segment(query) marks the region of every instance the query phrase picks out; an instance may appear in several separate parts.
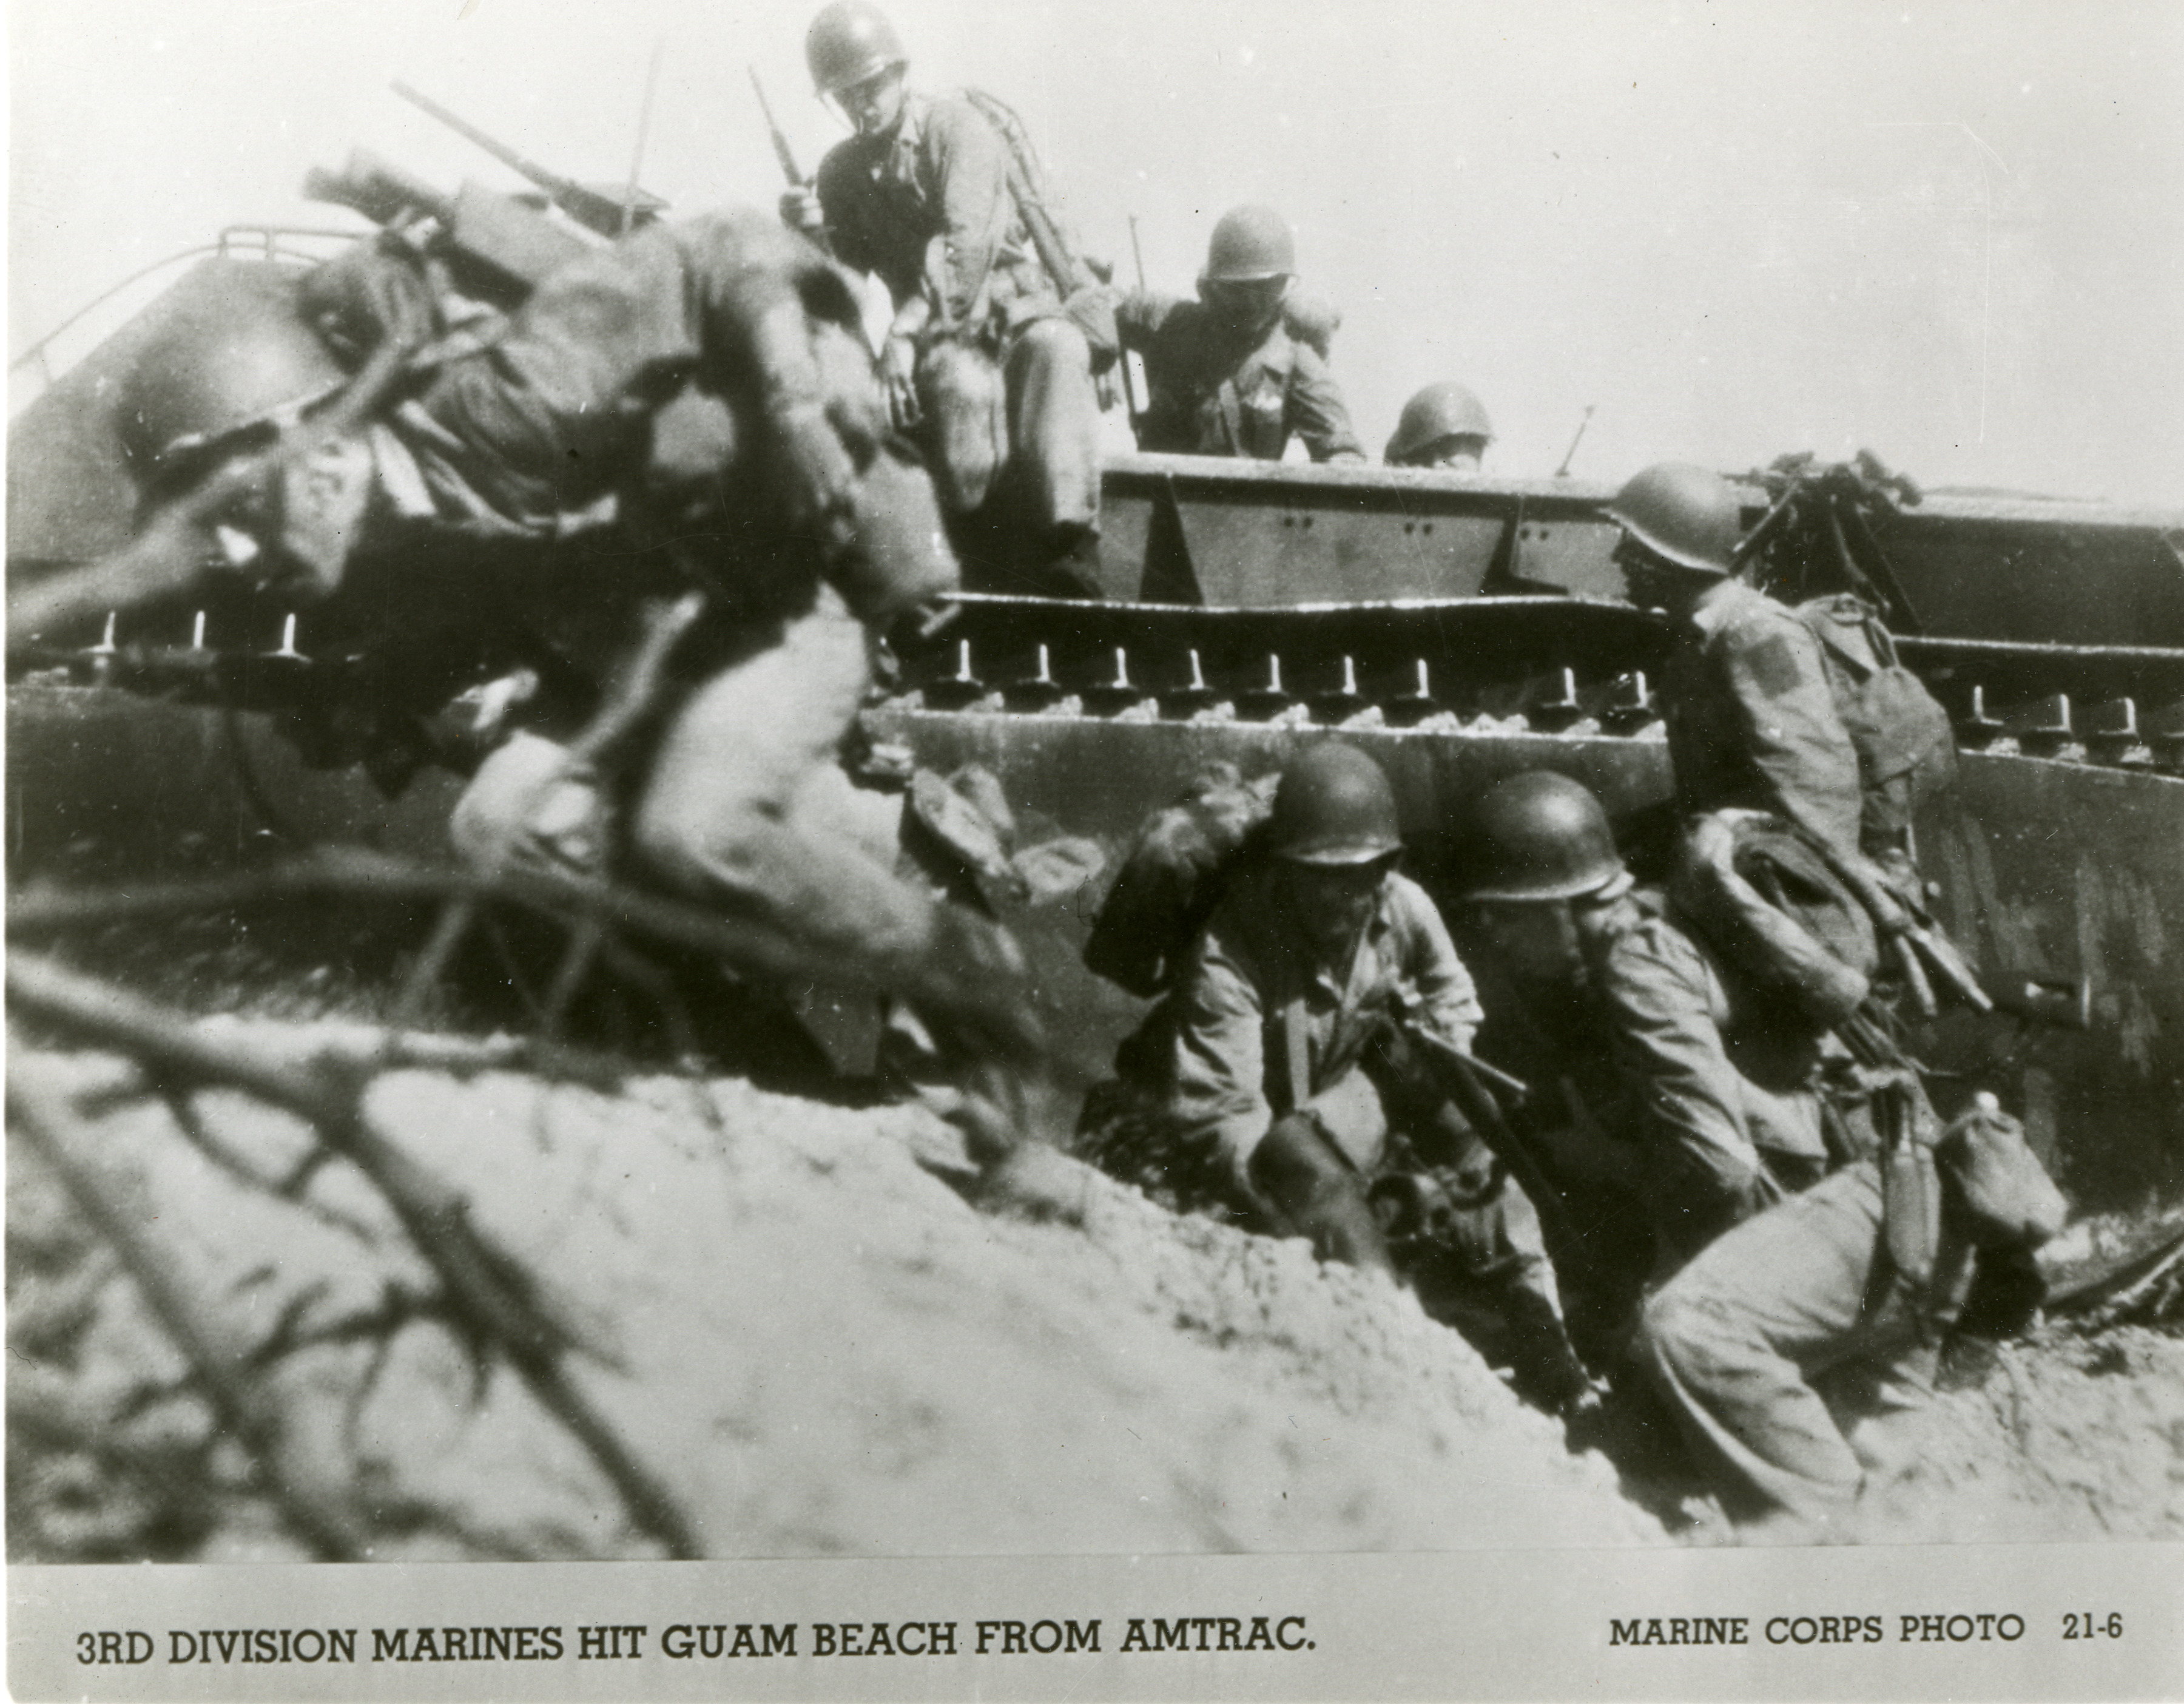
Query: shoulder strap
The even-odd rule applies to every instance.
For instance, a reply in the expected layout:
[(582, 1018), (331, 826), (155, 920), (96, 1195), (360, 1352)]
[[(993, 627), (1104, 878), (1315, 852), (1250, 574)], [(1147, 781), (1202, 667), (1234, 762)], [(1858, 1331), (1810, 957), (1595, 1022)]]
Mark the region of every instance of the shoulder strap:
[(1293, 992), (1282, 1006), (1280, 1016), (1285, 1071), (1290, 1093), (1289, 1111), (1293, 1112), (1305, 1106), (1311, 1098), (1309, 1040), (1306, 1006), (1302, 992)]
[(1041, 163), (1020, 118), (1010, 106), (986, 91), (966, 87), (962, 96), (998, 131), (1007, 150), (1010, 161), (1006, 183), (1017, 211), (1030, 235), (1042, 265), (1056, 290), (1065, 298), (1075, 292), (1084, 274), (1068, 234), (1052, 210), (1053, 197)]

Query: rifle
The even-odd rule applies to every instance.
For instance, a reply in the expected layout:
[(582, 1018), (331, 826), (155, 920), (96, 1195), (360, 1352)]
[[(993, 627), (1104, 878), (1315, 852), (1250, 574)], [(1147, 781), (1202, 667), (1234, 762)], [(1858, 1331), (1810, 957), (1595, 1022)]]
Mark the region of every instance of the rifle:
[(1574, 1247), (1581, 1240), (1569, 1218), (1562, 1197), (1529, 1147), (1509, 1123), (1509, 1115), (1529, 1101), (1529, 1087), (1518, 1078), (1459, 1048), (1411, 1014), (1399, 1009), (1389, 1014), (1396, 1031), (1429, 1064), (1435, 1080), (1497, 1158), (1502, 1161), (1551, 1230), (1553, 1246)]
[(772, 108), (755, 65), (747, 65), (748, 74), (769, 131), (776, 158), (791, 188), (802, 188), (808, 185), (809, 181), (798, 167), (791, 146)]
[(1568, 477), (1571, 464), (1595, 411), (1596, 405), (1587, 405), (1574, 438), (1553, 477), (1558, 478)]
[(464, 137), (543, 191), (549, 201), (575, 221), (607, 238), (618, 238), (631, 224), (650, 221), (669, 205), (666, 201), (632, 184), (612, 187), (589, 186), (550, 170), (529, 159), (399, 80), (390, 85), (395, 93)]

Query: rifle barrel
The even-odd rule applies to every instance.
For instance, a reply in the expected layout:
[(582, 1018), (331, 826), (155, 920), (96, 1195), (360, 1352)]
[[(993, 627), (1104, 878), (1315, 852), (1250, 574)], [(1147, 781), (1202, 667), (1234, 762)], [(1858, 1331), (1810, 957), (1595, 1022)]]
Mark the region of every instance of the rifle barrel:
[(566, 215), (599, 234), (611, 238), (620, 236), (638, 211), (651, 211), (664, 204), (632, 184), (602, 190), (554, 172), (534, 162), (398, 79), (391, 85), (394, 92), (456, 131), (538, 187)]
[(391, 84), (393, 92), (477, 146), (539, 187), (553, 192), (575, 187), (574, 182), (553, 172), (523, 156), (512, 148), (402, 81), (397, 80)]
[(772, 109), (755, 64), (747, 65), (747, 72), (767, 126), (777, 159), (792, 187), (803, 187), (807, 181), (797, 165), (792, 148)]

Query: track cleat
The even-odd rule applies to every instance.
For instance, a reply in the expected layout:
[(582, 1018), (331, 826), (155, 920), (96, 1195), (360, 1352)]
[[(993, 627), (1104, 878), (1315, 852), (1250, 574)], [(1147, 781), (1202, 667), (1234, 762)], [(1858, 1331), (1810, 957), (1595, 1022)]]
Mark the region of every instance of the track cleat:
[(1394, 726), (1414, 726), (1442, 712), (1444, 708), (1432, 696), (1428, 662), (1422, 657), (1414, 660), (1414, 677), (1409, 690), (1382, 700), (1382, 707), (1387, 721)]
[(1552, 679), (1545, 691), (1525, 705), (1524, 719), (1531, 728), (1546, 732), (1564, 731), (1583, 718), (1585, 712), (1578, 696), (1574, 670), (1564, 667)]
[(1081, 695), (1086, 708), (1096, 714), (1109, 715), (1124, 712), (1143, 701), (1148, 695), (1130, 680), (1127, 648), (1118, 645), (1113, 648), (1114, 669), (1112, 679), (1086, 687)]
[(1256, 721), (1270, 721), (1289, 711), (1297, 701), (1284, 685), (1280, 656), (1269, 652), (1264, 680), (1261, 685), (1246, 689), (1236, 695), (1236, 709), (1240, 718)]
[(964, 707), (986, 697), (989, 690), (974, 671), (971, 640), (963, 638), (956, 642), (955, 671), (925, 684), (922, 690), (925, 703), (933, 708), (946, 710)]
[(1312, 695), (1309, 700), (1313, 718), (1321, 723), (1348, 724), (1367, 708), (1367, 701), (1359, 690), (1354, 656), (1346, 654), (1342, 657), (1340, 683), (1332, 690)]
[(1184, 684), (1159, 695), (1163, 714), (1178, 718), (1190, 718), (1203, 714), (1215, 704), (1217, 696), (1206, 679), (1199, 651), (1195, 647), (1188, 651), (1188, 676)]
[(1002, 690), (1003, 699), (1010, 708), (1021, 711), (1039, 711), (1055, 707), (1064, 696), (1064, 690), (1052, 674), (1049, 645), (1042, 643), (1037, 646), (1035, 665), (1031, 672), (1006, 684)]

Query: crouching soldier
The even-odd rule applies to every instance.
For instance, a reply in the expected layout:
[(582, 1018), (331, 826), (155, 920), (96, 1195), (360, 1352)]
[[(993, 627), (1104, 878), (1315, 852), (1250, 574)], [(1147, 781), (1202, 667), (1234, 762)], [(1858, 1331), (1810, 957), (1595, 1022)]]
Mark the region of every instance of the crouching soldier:
[(1912, 1138), (1910, 1156), (1928, 1155), (1923, 1182), (1901, 1183), (1905, 1169), (1883, 1158), (1864, 1159), (1721, 1237), (1646, 1304), (1638, 1351), (1734, 1520), (1798, 1522), (1797, 1537), (1825, 1537), (1845, 1519), (1867, 1473), (1827, 1399), (1908, 1407), (1927, 1398), (1942, 1337), (1963, 1305), (1980, 1252), (2029, 1252), (2061, 1229), (2065, 1204), (2025, 1143), (2021, 1126), (1982, 1094), (1970, 1111), (1929, 1139)]
[(1378, 765), (1356, 748), (1333, 743), (1314, 746), (1284, 771), (1264, 824), (1220, 873), (1220, 898), (1177, 962), (1164, 998), (1118, 1053), (1119, 1093), (1088, 1106), (1089, 1151), (1107, 1169), (1166, 1187), (1180, 1206), (1217, 1204), (1251, 1227), (1307, 1237), (1323, 1258), (1412, 1277), (1429, 1309), (1508, 1361), (1526, 1394), (1553, 1410), (1586, 1403), (1590, 1388), (1563, 1331), (1535, 1213), (1474, 1131), (1385, 1035), (1395, 1010), (1440, 1041), (1465, 1052), (1481, 1017), (1471, 981), (1430, 899), (1396, 869), (1401, 851), (1393, 790)]
[[(192, 451), (192, 488), (153, 515), (181, 540), (176, 572), (219, 543), (263, 584), (340, 591), (328, 609), (370, 624), (390, 669), (454, 634), (483, 655), (522, 658), (556, 682), (525, 707), (517, 738), (488, 758), (454, 814), (458, 849), (477, 865), (541, 864), (591, 875), (608, 866), (738, 919), (761, 962), (821, 971), (909, 1000), (943, 1036), (980, 1104), (965, 1110), (998, 1159), (1009, 1145), (1006, 1111), (1032, 1080), (1044, 1038), (1024, 1000), (1022, 958), (1000, 929), (905, 884), (855, 830), (855, 802), (838, 761), (869, 683), (871, 636), (956, 578), (928, 477), (890, 433), (847, 281), (810, 247), (757, 215), (732, 212), (643, 230), (553, 271), (482, 348), (450, 338), (410, 364), (377, 408), (295, 467), (254, 427)], [(259, 310), (287, 344), (335, 323), (361, 360), (401, 353), (435, 311), (424, 270), (398, 244), (360, 246)], [(130, 413), (151, 417), (150, 388), (176, 361), (198, 387), (242, 369), (253, 323), (226, 313), (209, 349), (172, 349), (132, 376)], [(615, 549), (554, 552), (556, 540), (610, 512)], [(206, 430), (176, 416), (163, 464)], [(248, 500), (212, 511), (231, 485)]]
[(1597, 1171), (1633, 1183), (1655, 1232), (1657, 1271), (1672, 1271), (1727, 1230), (1823, 1176), (1830, 1154), (1818, 1076), (1825, 1027), (1718, 953), (1664, 891), (1637, 887), (1618, 851), (1605, 810), (1582, 784), (1552, 772), (1530, 772), (1497, 783), (1476, 805), (1472, 897), (1499, 967), (1540, 1010), (1574, 1010), (1564, 1031), (1597, 1041), (1602, 1059), (1557, 1074), (1573, 1081), (1601, 1153)]

